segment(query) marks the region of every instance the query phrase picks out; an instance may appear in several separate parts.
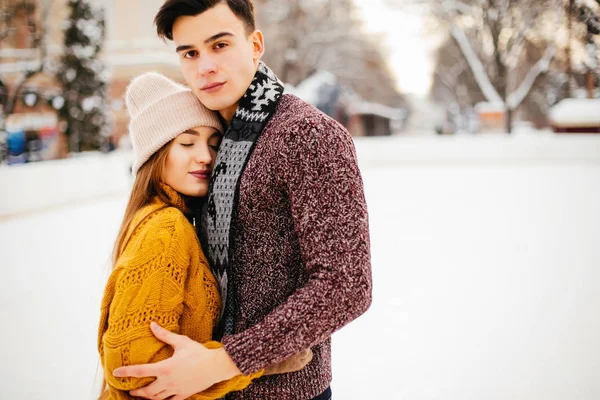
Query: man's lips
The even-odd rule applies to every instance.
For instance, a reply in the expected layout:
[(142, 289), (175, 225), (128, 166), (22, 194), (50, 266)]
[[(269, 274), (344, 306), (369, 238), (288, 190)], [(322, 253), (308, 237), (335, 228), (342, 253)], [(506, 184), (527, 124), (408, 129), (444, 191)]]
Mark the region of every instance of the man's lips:
[(204, 85), (201, 89), (202, 90), (208, 92), (213, 92), (218, 90), (226, 83), (224, 82), (219, 82), (215, 83), (212, 83)]
[(197, 171), (193, 171), (189, 174), (199, 179), (209, 179), (211, 174), (211, 172), (207, 170), (201, 170)]

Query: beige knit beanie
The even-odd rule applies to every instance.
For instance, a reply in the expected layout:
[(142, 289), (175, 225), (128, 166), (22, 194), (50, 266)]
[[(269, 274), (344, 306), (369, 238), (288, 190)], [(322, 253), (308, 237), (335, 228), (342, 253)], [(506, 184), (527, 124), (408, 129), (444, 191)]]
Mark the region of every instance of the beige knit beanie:
[(222, 126), (216, 112), (210, 111), (200, 103), (190, 89), (158, 73), (150, 72), (135, 77), (127, 87), (125, 95), (126, 104), (131, 120), (129, 126), (129, 132), (132, 140), (134, 156), (134, 163), (132, 169), (133, 174), (136, 174), (140, 167), (160, 148), (186, 130), (199, 126), (208, 126), (223, 132)]

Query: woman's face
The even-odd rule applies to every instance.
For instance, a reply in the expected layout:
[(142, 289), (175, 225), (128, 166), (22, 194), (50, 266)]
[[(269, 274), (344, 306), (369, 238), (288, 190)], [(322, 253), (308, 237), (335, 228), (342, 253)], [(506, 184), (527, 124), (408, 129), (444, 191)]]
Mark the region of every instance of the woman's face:
[(162, 176), (162, 181), (183, 195), (198, 197), (202, 197), (206, 195), (217, 151), (223, 135), (212, 127), (199, 126), (188, 130), (182, 133), (173, 140), (168, 153), (165, 167)]

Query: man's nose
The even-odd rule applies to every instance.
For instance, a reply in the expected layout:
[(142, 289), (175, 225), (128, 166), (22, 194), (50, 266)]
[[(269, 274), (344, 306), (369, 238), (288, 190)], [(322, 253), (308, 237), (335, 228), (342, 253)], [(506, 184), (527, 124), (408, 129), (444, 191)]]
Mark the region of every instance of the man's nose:
[(199, 62), (198, 69), (199, 74), (204, 75), (208, 75), (213, 74), (216, 72), (217, 68), (216, 64), (210, 55), (205, 54), (200, 56)]

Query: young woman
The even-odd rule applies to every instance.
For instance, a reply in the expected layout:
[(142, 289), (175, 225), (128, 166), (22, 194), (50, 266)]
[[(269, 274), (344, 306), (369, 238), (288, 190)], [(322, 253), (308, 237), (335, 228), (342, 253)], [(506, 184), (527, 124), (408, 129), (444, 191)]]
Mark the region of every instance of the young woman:
[[(113, 399), (131, 399), (128, 391), (148, 385), (155, 378), (115, 378), (112, 371), (121, 366), (156, 362), (170, 357), (173, 353), (172, 347), (156, 339), (150, 329), (151, 322), (156, 322), (165, 329), (185, 335), (209, 348), (219, 348), (221, 344), (210, 340), (221, 313), (221, 301), (217, 284), (201, 249), (195, 230), (195, 212), (207, 192), (214, 161), (222, 136), (222, 126), (216, 114), (203, 107), (190, 90), (157, 73), (147, 73), (134, 79), (126, 90), (126, 105), (131, 117), (129, 129), (134, 149), (133, 172), (136, 176), (119, 234), (114, 247), (113, 270), (106, 286), (102, 303), (98, 337), (98, 347), (106, 381), (102, 398)], [(217, 384), (199, 394), (193, 395), (192, 399), (217, 399), (234, 390), (241, 390), (250, 384), (251, 380), (265, 374), (291, 372), (302, 368), (311, 359), (304, 353), (250, 376), (240, 375)]]

